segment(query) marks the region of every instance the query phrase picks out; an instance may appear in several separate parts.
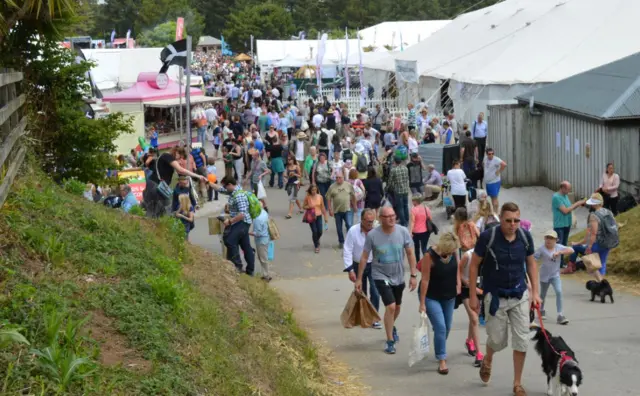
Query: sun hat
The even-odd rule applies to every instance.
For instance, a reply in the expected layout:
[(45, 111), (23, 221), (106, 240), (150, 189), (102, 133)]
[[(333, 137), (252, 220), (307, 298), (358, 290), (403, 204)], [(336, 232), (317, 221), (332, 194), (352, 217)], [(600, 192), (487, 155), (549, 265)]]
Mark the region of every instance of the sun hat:
[(544, 233), (544, 237), (550, 237), (557, 240), (558, 238), (557, 232), (553, 230), (549, 230)]
[(306, 135), (304, 132), (300, 132), (296, 135), (297, 139), (306, 139), (307, 136)]
[(595, 193), (591, 195), (590, 199), (586, 201), (586, 204), (592, 206), (599, 205), (603, 204), (603, 198), (601, 194), (599, 193)]
[(424, 198), (422, 194), (413, 194), (411, 198), (412, 198), (412, 201), (415, 201), (422, 202)]

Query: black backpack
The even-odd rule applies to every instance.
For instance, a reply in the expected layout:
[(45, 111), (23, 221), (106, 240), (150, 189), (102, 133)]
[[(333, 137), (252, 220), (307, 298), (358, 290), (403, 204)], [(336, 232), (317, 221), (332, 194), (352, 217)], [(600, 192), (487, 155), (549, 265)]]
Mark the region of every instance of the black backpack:
[(367, 170), (367, 165), (368, 165), (366, 156), (363, 154), (359, 154), (357, 157), (356, 169), (359, 173), (366, 172)]
[(348, 148), (343, 150), (343, 161), (352, 160), (353, 156), (353, 155), (350, 149), (349, 150)]
[(322, 131), (321, 131), (318, 142), (318, 146), (321, 148), (327, 148), (328, 146), (328, 135), (324, 130)]

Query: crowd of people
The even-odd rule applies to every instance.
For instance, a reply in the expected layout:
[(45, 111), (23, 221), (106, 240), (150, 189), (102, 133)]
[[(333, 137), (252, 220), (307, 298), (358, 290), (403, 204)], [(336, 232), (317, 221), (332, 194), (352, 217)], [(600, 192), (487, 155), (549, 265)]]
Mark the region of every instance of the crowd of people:
[[(184, 223), (187, 236), (194, 223), (194, 212), (201, 204), (198, 187), (204, 200), (218, 199), (218, 192), (228, 195), (223, 240), (228, 258), (238, 270), (254, 276), (256, 254), (261, 264), (263, 280), (271, 280), (267, 250), (271, 241), (267, 195), (270, 188), (285, 190), (289, 206), (284, 222), (300, 215), (309, 226), (314, 252), (329, 244), (321, 239), (332, 216), (346, 271), (356, 289), (365, 293), (377, 311), (384, 305), (383, 323), (374, 323), (372, 327), (385, 330), (385, 352), (393, 355), (399, 336), (395, 323), (400, 313), (406, 284), (405, 257), (409, 264), (408, 289), (418, 289), (420, 311), (426, 313), (434, 331), (433, 345), (440, 375), (447, 375), (447, 341), (455, 309), (462, 305), (468, 316), (468, 333), (465, 345), (484, 384), (490, 382), (494, 354), (508, 347), (508, 331), (511, 327), (514, 370), (513, 392), (517, 396), (526, 396), (521, 377), (527, 348), (532, 305), (540, 304), (542, 315), (546, 315), (544, 301), (550, 286), (555, 290), (557, 323), (564, 325), (569, 323), (563, 310), (560, 272), (571, 273), (579, 268), (577, 255), (599, 253), (601, 269), (586, 268), (600, 281), (606, 274), (606, 256), (615, 243), (604, 237), (615, 228), (616, 201), (619, 179), (610, 163), (597, 190), (589, 199), (570, 203), (571, 183), (563, 182), (551, 201), (555, 227), (544, 234), (544, 242), (536, 248), (529, 221), (522, 218), (519, 206), (511, 201), (500, 205), (501, 174), (508, 166), (487, 143), (488, 127), (481, 112), (471, 124), (457, 122), (452, 111), (440, 117), (431, 117), (424, 100), (416, 106), (409, 104), (407, 118), (377, 107), (350, 114), (346, 105), (326, 100), (302, 102), (284, 99), (280, 87), (261, 84), (247, 70), (222, 63), (223, 74), (206, 71), (212, 61), (196, 57), (216, 93), (226, 98), (221, 104), (194, 110), (193, 120), (201, 144), (190, 147), (176, 147), (162, 154), (151, 148), (140, 161), (148, 176), (143, 205), (149, 216), (174, 215)], [(459, 143), (459, 155), (444, 175), (434, 164), (425, 164), (418, 151), (419, 143)], [(591, 207), (585, 240), (576, 244), (567, 243), (574, 209), (584, 205)], [(431, 211), (447, 193), (453, 199), (453, 231), (440, 231)], [(487, 333), (486, 349), (481, 351), (479, 326), (485, 325)], [(216, 163), (225, 169), (221, 182), (216, 181)], [(174, 173), (180, 177), (177, 186), (171, 190)], [(430, 243), (430, 236), (440, 234), (437, 243)], [(205, 150), (208, 141), (214, 149)]]

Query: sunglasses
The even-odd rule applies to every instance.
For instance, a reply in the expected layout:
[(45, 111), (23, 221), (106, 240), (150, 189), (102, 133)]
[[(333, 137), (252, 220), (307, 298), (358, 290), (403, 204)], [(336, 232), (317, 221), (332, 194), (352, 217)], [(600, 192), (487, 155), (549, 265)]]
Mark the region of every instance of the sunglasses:
[(505, 223), (506, 222), (509, 224), (519, 224), (521, 221), (521, 219), (517, 218), (513, 219), (505, 219)]

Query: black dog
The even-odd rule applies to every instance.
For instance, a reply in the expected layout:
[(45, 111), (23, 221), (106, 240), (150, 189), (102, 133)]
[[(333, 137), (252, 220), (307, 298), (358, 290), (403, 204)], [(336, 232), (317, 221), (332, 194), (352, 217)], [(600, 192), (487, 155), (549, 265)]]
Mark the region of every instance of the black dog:
[(612, 288), (609, 282), (605, 278), (600, 282), (592, 280), (586, 282), (586, 288), (591, 291), (591, 301), (595, 300), (596, 296), (599, 296), (601, 303), (605, 303), (605, 297), (609, 296), (611, 303), (614, 303), (613, 292)]
[[(531, 326), (531, 339), (536, 342), (535, 348), (542, 360), (542, 370), (546, 374), (548, 387), (547, 394), (550, 396), (578, 396), (579, 387), (582, 381), (582, 373), (579, 367), (574, 353), (561, 337), (557, 336), (552, 336), (551, 333), (536, 326)], [(543, 332), (546, 332), (546, 338)]]

